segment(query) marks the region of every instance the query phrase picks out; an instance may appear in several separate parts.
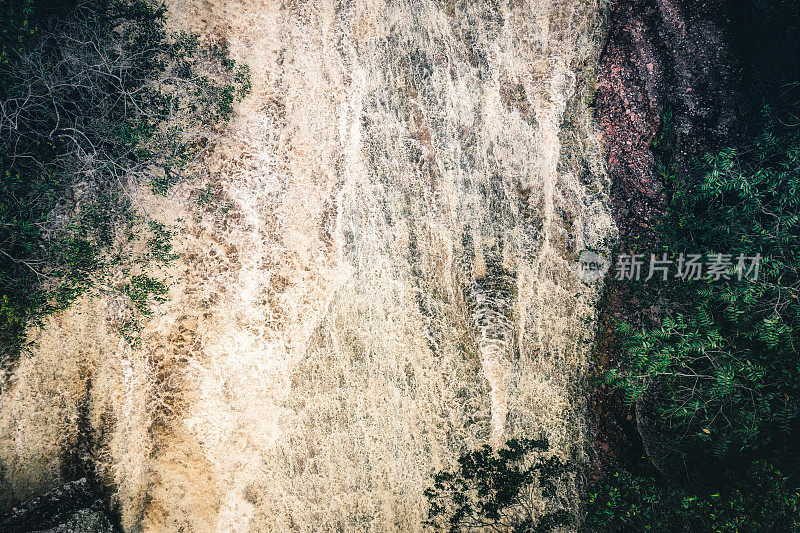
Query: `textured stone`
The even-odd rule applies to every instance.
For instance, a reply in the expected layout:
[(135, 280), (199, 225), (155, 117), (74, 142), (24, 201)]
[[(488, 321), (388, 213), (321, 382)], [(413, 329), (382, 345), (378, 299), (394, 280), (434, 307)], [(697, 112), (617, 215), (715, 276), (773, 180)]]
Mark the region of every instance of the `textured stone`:
[(736, 83), (727, 44), (725, 9), (719, 1), (702, 2), (681, 0), (620, 0), (615, 4), (610, 17), (608, 39), (599, 65), (596, 104), (612, 178), (612, 210), (624, 243), (652, 238), (653, 224), (666, 207), (663, 185), (655, 169), (651, 146), (666, 110), (671, 110), (676, 134), (676, 163), (680, 170), (694, 157), (714, 148), (728, 134), (735, 119)]
[(14, 532), (47, 533), (113, 533), (118, 531), (105, 509), (105, 505), (93, 485), (83, 478), (56, 488), (45, 494), (22, 503), (9, 510), (4, 516), (0, 517), (0, 531), (10, 533)]

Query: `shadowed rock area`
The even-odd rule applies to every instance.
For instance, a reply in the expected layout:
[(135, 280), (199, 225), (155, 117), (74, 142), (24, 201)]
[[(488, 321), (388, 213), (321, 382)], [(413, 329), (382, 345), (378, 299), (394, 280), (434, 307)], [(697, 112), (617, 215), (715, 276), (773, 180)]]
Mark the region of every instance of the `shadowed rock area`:
[[(640, 252), (657, 239), (657, 224), (667, 207), (666, 185), (656, 163), (655, 141), (660, 131), (667, 132), (672, 148), (674, 170), (679, 176), (686, 171), (693, 158), (720, 147), (720, 143), (735, 129), (736, 110), (740, 100), (738, 70), (731, 47), (729, 9), (721, 1), (664, 0), (620, 0), (612, 7), (608, 25), (608, 36), (599, 63), (596, 102), (597, 117), (607, 152), (608, 169), (612, 178), (611, 195), (612, 216), (620, 231), (619, 251), (630, 251), (637, 245)], [(645, 454), (660, 466), (666, 452), (658, 449), (658, 436), (649, 435), (649, 425), (635, 418), (643, 416), (642, 405), (632, 414), (620, 399), (602, 386), (593, 401), (601, 463), (634, 460)], [(658, 310), (636, 310), (636, 296), (632, 287), (612, 280), (603, 307), (597, 349), (601, 366), (609, 368), (620, 354), (613, 321), (623, 319), (637, 323), (658, 319)], [(662, 124), (667, 116), (672, 124)], [(641, 441), (644, 447), (632, 444)]]
[(599, 66), (596, 105), (608, 156), (609, 170), (612, 176), (612, 208), (623, 243), (637, 235), (641, 238), (651, 234), (653, 220), (666, 206), (660, 178), (656, 173), (651, 146), (660, 126), (664, 113), (669, 110), (673, 116), (679, 168), (692, 158), (714, 147), (730, 130), (734, 122), (737, 84), (729, 55), (726, 13), (722, 1), (623, 0), (616, 3), (611, 15), (608, 38)]
[(13, 508), (0, 518), (0, 531), (8, 533), (114, 533), (118, 531), (106, 510), (106, 506), (86, 478), (65, 484), (43, 495), (27, 501)]

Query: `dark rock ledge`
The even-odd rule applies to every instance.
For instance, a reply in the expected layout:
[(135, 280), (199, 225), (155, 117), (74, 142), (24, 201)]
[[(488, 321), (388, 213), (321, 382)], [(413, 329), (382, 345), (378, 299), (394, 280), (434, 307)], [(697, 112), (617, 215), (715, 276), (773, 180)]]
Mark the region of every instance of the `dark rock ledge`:
[(7, 533), (115, 533), (119, 531), (113, 519), (107, 511), (106, 505), (98, 492), (86, 478), (64, 484), (43, 495), (17, 505), (0, 518), (0, 531)]

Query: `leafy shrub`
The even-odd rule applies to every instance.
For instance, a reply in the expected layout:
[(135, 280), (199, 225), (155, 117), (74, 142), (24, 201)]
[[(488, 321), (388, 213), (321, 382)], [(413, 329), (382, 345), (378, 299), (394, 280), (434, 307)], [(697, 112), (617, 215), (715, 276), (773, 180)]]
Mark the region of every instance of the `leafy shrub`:
[[(800, 368), (796, 356), (800, 340), (800, 217), (800, 129), (778, 129), (772, 119), (747, 150), (726, 149), (714, 156), (707, 156), (698, 168), (699, 180), (676, 189), (672, 208), (664, 227), (678, 228), (669, 231), (667, 251), (695, 250), (710, 255), (734, 252), (729, 280), (708, 279), (675, 287), (677, 311), (664, 319), (659, 327), (629, 333), (626, 344), (628, 355), (621, 367), (611, 372), (609, 381), (624, 391), (630, 403), (647, 392), (657, 396), (661, 415), (680, 434), (686, 435), (688, 447), (707, 449), (710, 445), (718, 456), (762, 447), (789, 445), (800, 415)], [(763, 257), (757, 279), (746, 280), (734, 272), (737, 254)]]
[(457, 469), (451, 472), (443, 471), (435, 474), (433, 487), (426, 490), (425, 495), (429, 503), (429, 518), (426, 525), (435, 529), (454, 532), (487, 529), (522, 532), (537, 531), (549, 531), (558, 526), (572, 523), (572, 515), (564, 509), (537, 516), (537, 500), (543, 497), (551, 500), (555, 498), (556, 484), (569, 472), (573, 470), (571, 465), (562, 461), (556, 455), (545, 459), (541, 453), (548, 451), (549, 446), (547, 440), (521, 439), (512, 439), (496, 452), (488, 444), (477, 450), (465, 453), (459, 458)]
[[(203, 45), (196, 35), (167, 33), (164, 22), (165, 7), (145, 0), (82, 0), (76, 5), (69, 1), (51, 3), (30, 1), (0, 3), (0, 41), (3, 56), (0, 65), (0, 249), (0, 294), (3, 304), (0, 314), (0, 363), (12, 360), (18, 351), (28, 322), (66, 305), (89, 286), (91, 281), (111, 264), (172, 260), (167, 229), (142, 219), (130, 191), (143, 185), (165, 195), (213, 145), (217, 137), (215, 127), (230, 118), (233, 103), (249, 91), (248, 70), (228, 59), (226, 49), (219, 44)], [(142, 257), (134, 257), (126, 244), (137, 238), (147, 239), (150, 250)]]
[(800, 494), (788, 484), (785, 476), (763, 462), (756, 462), (748, 467), (736, 484), (697, 491), (683, 485), (666, 483), (655, 475), (645, 473), (635, 475), (626, 470), (619, 470), (593, 487), (589, 493), (585, 526), (588, 530), (614, 532), (631, 531), (671, 532), (676, 531), (719, 532), (753, 532), (770, 531), (781, 532), (800, 531)]
[[(654, 327), (620, 326), (626, 354), (618, 367), (608, 373), (608, 381), (622, 392), (630, 405), (643, 406), (642, 398), (655, 412), (643, 423), (665, 440), (660, 447), (671, 451), (670, 458), (656, 457), (662, 473), (639, 469), (632, 472), (621, 470), (592, 487), (587, 507), (587, 526), (598, 531), (799, 531), (798, 506), (800, 495), (798, 432), (800, 428), (800, 363), (797, 356), (800, 339), (800, 230), (798, 215), (800, 204), (800, 126), (786, 116), (787, 108), (778, 112), (768, 107), (763, 110), (759, 133), (739, 148), (729, 148), (704, 158), (688, 176), (675, 177), (668, 165), (663, 167), (674, 195), (662, 227), (665, 253), (699, 252), (709, 257), (731, 253), (732, 263), (719, 279), (666, 282), (666, 289), (639, 304), (666, 310), (662, 322)], [(762, 257), (757, 279), (740, 279), (735, 259), (738, 255)]]

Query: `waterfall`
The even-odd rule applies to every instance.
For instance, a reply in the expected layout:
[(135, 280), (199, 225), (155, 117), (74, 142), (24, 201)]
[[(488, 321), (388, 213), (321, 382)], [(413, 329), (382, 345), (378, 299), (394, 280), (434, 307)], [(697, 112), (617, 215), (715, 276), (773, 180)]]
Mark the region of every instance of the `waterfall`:
[[(44, 491), (60, 479), (64, 454), (88, 431), (90, 460), (115, 493), (125, 531), (419, 531), (427, 513), (423, 491), (435, 470), (451, 467), (463, 451), (523, 435), (547, 435), (556, 454), (581, 463), (587, 429), (584, 392), (600, 286), (580, 282), (575, 261), (583, 248), (602, 249), (614, 229), (607, 207), (609, 183), (590, 109), (603, 20), (602, 0), (518, 0), (475, 2), (449, 0), (343, 1), (169, 0), (170, 25), (228, 43), (233, 58), (250, 66), (253, 91), (237, 108), (224, 142), (207, 159), (208, 172), (188, 180), (166, 198), (135, 190), (144, 212), (175, 229), (176, 262), (161, 273), (172, 279), (167, 299), (145, 326), (140, 346), (130, 346), (116, 330), (120, 302), (99, 292), (30, 332), (30, 352), (7, 379), (0, 401), (0, 460), (5, 497), (22, 498)], [(578, 480), (570, 479), (559, 496), (575, 509)], [(194, 200), (197, 190), (216, 190), (214, 206), (200, 208)]]

